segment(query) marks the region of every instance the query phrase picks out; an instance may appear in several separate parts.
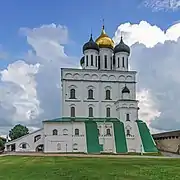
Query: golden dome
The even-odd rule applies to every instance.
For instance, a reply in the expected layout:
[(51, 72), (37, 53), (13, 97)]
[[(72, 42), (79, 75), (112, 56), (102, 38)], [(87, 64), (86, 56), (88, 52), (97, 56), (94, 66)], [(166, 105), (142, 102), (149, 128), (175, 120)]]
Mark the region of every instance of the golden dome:
[(104, 24), (102, 30), (102, 31), (100, 36), (97, 38), (95, 42), (97, 43), (100, 48), (112, 48), (113, 50), (114, 46), (114, 43), (112, 39), (106, 34), (104, 28)]

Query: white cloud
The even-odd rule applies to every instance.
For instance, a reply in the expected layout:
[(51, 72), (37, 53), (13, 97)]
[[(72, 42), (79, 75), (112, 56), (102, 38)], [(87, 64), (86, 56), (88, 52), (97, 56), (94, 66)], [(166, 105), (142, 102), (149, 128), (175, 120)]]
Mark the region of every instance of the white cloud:
[[(1, 111), (7, 111), (12, 110), (14, 111), (10, 115), (11, 120), (15, 123), (18, 122), (22, 122), (36, 118), (40, 113), (41, 111), (39, 107), (39, 103), (40, 103), (37, 98), (35, 76), (38, 72), (39, 66), (39, 64), (33, 65), (29, 65), (27, 64), (23, 61), (16, 61), (15, 63), (11, 64), (4, 70), (0, 72), (1, 75), (0, 92)], [(3, 114), (5, 115), (2, 119), (6, 119), (6, 114)], [(1, 113), (1, 118), (2, 118), (2, 114)]]
[[(143, 119), (147, 121), (151, 129), (156, 129), (160, 131), (178, 129), (180, 128), (179, 112), (180, 102), (177, 100), (180, 99), (179, 93), (180, 91), (180, 82), (179, 78), (180, 74), (179, 70), (180, 64), (179, 58), (180, 54), (180, 38), (180, 23), (175, 24), (167, 29), (166, 33), (157, 26), (153, 26), (146, 22), (143, 21), (138, 24), (134, 24), (126, 23), (119, 26), (115, 34), (114, 41), (118, 42), (120, 38), (120, 32), (123, 31), (125, 35), (124, 36), (124, 41), (130, 45), (131, 45), (131, 52), (132, 50), (130, 61), (131, 68), (138, 71), (138, 98), (141, 100), (140, 105), (141, 107), (140, 111), (140, 115)], [(144, 97), (143, 102), (141, 97), (142, 93)]]
[(5, 69), (1, 71), (0, 90), (0, 124), (1, 128), (0, 130), (3, 134), (14, 125), (17, 123), (22, 123), (26, 125), (31, 129), (35, 129), (36, 127), (41, 125), (43, 119), (59, 117), (60, 115), (60, 68), (74, 66), (78, 63), (76, 58), (70, 57), (65, 53), (64, 48), (64, 44), (68, 43), (68, 31), (66, 27), (59, 25), (52, 24), (48, 25), (44, 25), (38, 28), (31, 29), (27, 28), (21, 28), (20, 33), (26, 36), (28, 44), (32, 47), (23, 58), (25, 60), (18, 60), (11, 64)]
[(147, 7), (154, 9), (152, 10), (155, 11), (166, 11), (170, 10), (174, 11), (180, 8), (180, 0), (145, 0), (141, 3)]
[(121, 35), (122, 34), (124, 41), (130, 46), (136, 43), (141, 43), (150, 48), (150, 47), (154, 47), (156, 44), (161, 43), (165, 43), (165, 41), (169, 40), (173, 40), (177, 41), (177, 40), (180, 36), (180, 23), (175, 24), (167, 29), (167, 31), (164, 31), (155, 25), (152, 25), (145, 21), (142, 21), (138, 24), (130, 24), (129, 22), (124, 24), (121, 24), (116, 31), (113, 39), (117, 45), (117, 43), (119, 43)]
[[(40, 126), (43, 119), (55, 118), (60, 116), (60, 109), (61, 103), (60, 98), (60, 67), (79, 67), (78, 58), (70, 57), (65, 51), (65, 44), (69, 42), (68, 35), (68, 30), (65, 26), (51, 24), (32, 29), (27, 28), (23, 28), (19, 31), (27, 38), (28, 43), (31, 47), (24, 57), (24, 60), (19, 60), (9, 65), (6, 70), (1, 71), (0, 90), (0, 126), (7, 130), (9, 126), (11, 126), (18, 122), (22, 122), (27, 125), (32, 129)], [(180, 127), (180, 120), (178, 120), (178, 115), (180, 102), (176, 100), (180, 99), (179, 93), (180, 91), (179, 71), (180, 63), (179, 59), (180, 53), (180, 40), (178, 39), (180, 35), (180, 23), (174, 24), (165, 32), (156, 26), (152, 26), (148, 22), (143, 21), (138, 24), (134, 24), (126, 23), (119, 26), (115, 34), (114, 40), (118, 43), (120, 36), (120, 32), (124, 31), (124, 38), (125, 42), (131, 45), (131, 56), (130, 61), (131, 69), (138, 70), (138, 98), (140, 101), (140, 118), (147, 121), (152, 131), (156, 130), (161, 131)]]

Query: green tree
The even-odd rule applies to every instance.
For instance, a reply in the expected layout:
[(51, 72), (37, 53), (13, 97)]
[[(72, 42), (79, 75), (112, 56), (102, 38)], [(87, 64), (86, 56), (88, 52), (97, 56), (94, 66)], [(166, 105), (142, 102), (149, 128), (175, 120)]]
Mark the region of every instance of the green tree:
[(5, 142), (1, 139), (3, 138), (0, 138), (0, 151), (3, 150), (4, 150), (4, 146)]
[(29, 129), (25, 126), (18, 124), (19, 125), (15, 125), (9, 132), (9, 137), (12, 139), (10, 140), (14, 140), (27, 134), (29, 134)]

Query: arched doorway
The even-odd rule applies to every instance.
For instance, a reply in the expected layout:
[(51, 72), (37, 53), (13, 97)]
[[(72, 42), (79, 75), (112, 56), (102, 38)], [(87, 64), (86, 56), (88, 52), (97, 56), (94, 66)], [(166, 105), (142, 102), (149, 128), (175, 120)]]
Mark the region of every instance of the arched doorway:
[(43, 152), (44, 150), (44, 145), (42, 144), (38, 145), (36, 148), (36, 152)]

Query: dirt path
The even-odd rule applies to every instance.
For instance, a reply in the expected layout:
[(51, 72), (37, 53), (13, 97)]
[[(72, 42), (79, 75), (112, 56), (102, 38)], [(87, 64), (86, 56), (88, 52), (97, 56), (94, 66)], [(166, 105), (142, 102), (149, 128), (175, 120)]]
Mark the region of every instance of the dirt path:
[(97, 155), (93, 154), (95, 155), (85, 154), (52, 154), (48, 153), (50, 154), (38, 153), (8, 153), (6, 154), (1, 154), (0, 156), (6, 156), (10, 155), (19, 156), (53, 156), (68, 157), (99, 157), (104, 158), (104, 157), (108, 158), (106, 157), (113, 158), (180, 158), (180, 156), (166, 156), (168, 155), (164, 156), (148, 156), (142, 155), (144, 156), (132, 155)]

